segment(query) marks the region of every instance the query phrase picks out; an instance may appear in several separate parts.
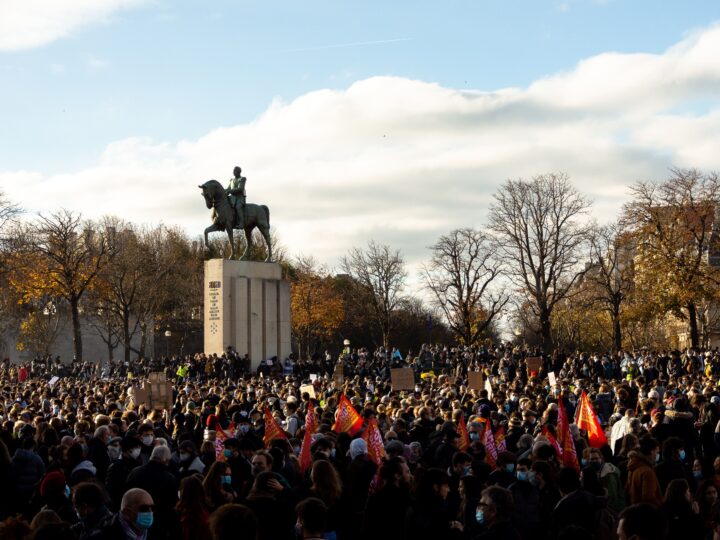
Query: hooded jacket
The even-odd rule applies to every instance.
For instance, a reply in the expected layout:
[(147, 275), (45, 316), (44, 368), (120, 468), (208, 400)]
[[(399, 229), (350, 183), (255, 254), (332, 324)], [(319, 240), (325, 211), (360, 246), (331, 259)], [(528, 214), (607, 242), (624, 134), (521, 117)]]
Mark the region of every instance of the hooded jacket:
[(662, 502), (662, 495), (658, 479), (653, 468), (647, 456), (637, 451), (629, 451), (628, 474), (628, 478), (626, 488), (626, 493), (629, 504), (648, 503), (659, 507)]

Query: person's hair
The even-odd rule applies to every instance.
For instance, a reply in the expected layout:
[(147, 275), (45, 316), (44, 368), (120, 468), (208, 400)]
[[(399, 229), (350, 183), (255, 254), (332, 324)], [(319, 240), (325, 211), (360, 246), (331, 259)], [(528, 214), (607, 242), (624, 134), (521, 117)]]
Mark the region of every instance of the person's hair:
[(686, 479), (674, 479), (668, 483), (664, 496), (664, 503), (671, 504), (680, 504), (684, 502), (685, 504), (689, 505), (686, 498), (686, 494), (689, 489), (689, 485)]
[(340, 477), (335, 468), (329, 461), (320, 459), (313, 463), (311, 475), (312, 479), (312, 491), (324, 502), (330, 507), (342, 496), (342, 483)]
[(666, 538), (666, 529), (664, 517), (660, 511), (655, 507), (646, 503), (631, 505), (623, 510), (619, 516), (619, 520), (622, 521), (622, 529), (626, 537), (638, 536), (638, 540), (662, 540)]
[(321, 534), (324, 532), (328, 513), (327, 507), (323, 501), (317, 498), (311, 497), (300, 502), (295, 508), (298, 518), (302, 523), (304, 532)]
[(187, 534), (186, 538), (203, 538), (207, 524), (202, 519), (203, 512), (208, 510), (209, 506), (201, 477), (198, 475), (192, 475), (183, 479), (180, 484), (180, 496), (175, 508), (178, 514), (182, 516)]
[(467, 452), (459, 451), (454, 453), (452, 457), (452, 466), (454, 467), (460, 464), (464, 463), (468, 463), (472, 462), (472, 458)]
[(76, 534), (73, 532), (69, 523), (61, 522), (59, 523), (46, 523), (35, 530), (30, 537), (30, 540), (76, 540)]
[(599, 475), (595, 468), (588, 466), (582, 469), (581, 480), (582, 489), (591, 493), (597, 496), (605, 496), (606, 494), (604, 489), (600, 481)]
[(390, 482), (394, 481), (394, 477), (399, 474), (402, 475), (402, 464), (406, 463), (406, 461), (403, 457), (397, 456), (384, 461), (380, 468), (379, 474), (382, 480), (386, 482)]
[(637, 448), (639, 442), (637, 436), (631, 433), (628, 433), (623, 437), (620, 450), (619, 455), (623, 456), (627, 456), (629, 452)]
[(259, 450), (255, 452), (256, 457), (257, 456), (264, 456), (266, 460), (267, 464), (270, 469), (272, 469), (273, 464), (274, 460), (273, 457), (271, 453), (265, 450)]
[(225, 471), (229, 466), (226, 462), (215, 461), (208, 471), (203, 482), (204, 490), (208, 497), (210, 497), (212, 492), (217, 490), (221, 484), (221, 477), (225, 475)]
[(42, 527), (47, 524), (54, 523), (62, 523), (62, 520), (58, 514), (53, 510), (49, 509), (45, 509), (37, 513), (33, 518), (30, 524), (31, 530), (36, 530)]
[(496, 521), (503, 521), (511, 518), (513, 511), (514, 505), (512, 493), (507, 489), (497, 486), (492, 486), (483, 490), (480, 497), (487, 497), (491, 499), (495, 508), (497, 519)]
[(464, 488), (465, 500), (475, 499), (476, 500), (480, 498), (483, 486), (483, 485), (479, 478), (472, 475), (466, 475), (461, 478), (460, 481)]
[(639, 450), (643, 455), (648, 456), (654, 449), (659, 447), (658, 441), (654, 437), (648, 436), (644, 436), (639, 441)]
[(0, 439), (0, 465), (10, 465), (11, 459), (9, 451), (7, 445)]
[(242, 537), (248, 540), (257, 540), (259, 527), (257, 519), (253, 511), (246, 506), (238, 504), (226, 504), (217, 509), (210, 517), (209, 525), (211, 534), (213, 540), (235, 540), (238, 536), (238, 531), (242, 531)]
[(662, 454), (664, 459), (668, 459), (674, 456), (675, 452), (679, 452), (685, 445), (685, 444), (682, 438), (672, 436), (674, 437), (669, 437), (663, 442), (662, 447)]
[(108, 500), (105, 491), (97, 482), (87, 481), (76, 485), (73, 490), (73, 501), (76, 508), (81, 504), (85, 504), (93, 508), (98, 508), (103, 505), (107, 504)]
[(531, 470), (535, 472), (542, 474), (544, 481), (549, 484), (554, 484), (555, 480), (552, 468), (548, 462), (539, 460), (532, 463)]
[(170, 461), (171, 457), (171, 450), (167, 446), (159, 445), (154, 447), (150, 457), (150, 461), (154, 461), (166, 464)]
[(417, 500), (426, 503), (428, 503), (435, 500), (436, 495), (435, 486), (449, 485), (449, 478), (447, 474), (444, 470), (437, 468), (431, 468), (426, 470), (418, 470), (418, 475), (416, 476), (417, 486)]

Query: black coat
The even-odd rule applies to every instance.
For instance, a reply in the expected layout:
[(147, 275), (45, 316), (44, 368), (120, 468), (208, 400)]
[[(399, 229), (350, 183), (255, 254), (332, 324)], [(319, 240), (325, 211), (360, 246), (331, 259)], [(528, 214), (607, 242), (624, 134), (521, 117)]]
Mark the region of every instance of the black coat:
[(148, 464), (138, 467), (131, 472), (128, 478), (126, 488), (141, 488), (148, 492), (153, 499), (155, 505), (154, 522), (151, 531), (155, 538), (164, 538), (171, 522), (174, 517), (173, 509), (178, 499), (178, 482), (175, 476), (170, 473), (165, 465), (151, 460)]
[(369, 497), (364, 517), (364, 537), (376, 540), (400, 540), (404, 539), (405, 516), (410, 505), (409, 489), (399, 488), (392, 484), (388, 484)]

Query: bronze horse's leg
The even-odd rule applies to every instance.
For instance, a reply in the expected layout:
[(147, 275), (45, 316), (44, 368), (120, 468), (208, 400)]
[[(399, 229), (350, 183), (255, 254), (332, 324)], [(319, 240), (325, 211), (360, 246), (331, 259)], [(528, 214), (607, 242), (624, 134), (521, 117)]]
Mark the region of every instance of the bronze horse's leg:
[(267, 249), (267, 256), (265, 262), (272, 262), (272, 244), (270, 235), (269, 226), (259, 225), (260, 231), (266, 243)]
[(245, 250), (243, 254), (239, 260), (246, 260), (250, 257), (253, 246), (252, 233), (254, 226), (245, 227), (244, 231), (246, 240), (246, 245)]
[(231, 253), (229, 258), (230, 260), (235, 259), (236, 255), (236, 248), (234, 244), (233, 233), (233, 231), (232, 226), (226, 228), (227, 233), (231, 248)]
[(206, 249), (209, 249), (208, 234), (211, 232), (215, 232), (224, 230), (224, 227), (219, 226), (218, 224), (214, 223), (214, 224), (208, 227), (204, 230), (204, 237), (205, 245)]

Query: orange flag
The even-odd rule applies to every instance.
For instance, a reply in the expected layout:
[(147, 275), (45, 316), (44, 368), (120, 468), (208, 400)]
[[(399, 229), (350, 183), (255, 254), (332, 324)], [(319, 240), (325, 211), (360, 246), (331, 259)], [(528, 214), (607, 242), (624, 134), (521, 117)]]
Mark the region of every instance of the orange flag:
[(495, 441), (497, 452), (498, 454), (506, 451), (505, 430), (504, 426), (501, 426), (495, 435)]
[(497, 469), (497, 452), (494, 438), (492, 430), (492, 424), (488, 420), (484, 434), (484, 442), (486, 453), (486, 462), (490, 465), (493, 470)]
[(368, 455), (373, 462), (379, 467), (386, 456), (383, 439), (376, 418), (371, 418), (368, 423), (366, 428), (361, 438), (366, 442), (368, 450)]
[(562, 451), (562, 462), (565, 467), (573, 467), (579, 471), (580, 468), (573, 439), (570, 430), (569, 423), (564, 405), (561, 397), (558, 402), (558, 436)]
[(338, 410), (335, 423), (333, 426), (333, 430), (337, 433), (347, 432), (353, 437), (361, 428), (363, 424), (363, 419), (357, 412), (344, 394), (342, 394), (338, 406)]
[(542, 429), (542, 434), (548, 439), (551, 445), (555, 448), (558, 458), (561, 459), (563, 453), (561, 448), (557, 440), (548, 429), (545, 425)]
[(587, 432), (588, 436), (589, 445), (594, 448), (600, 448), (608, 443), (607, 438), (593, 409), (585, 392), (583, 390), (579, 405), (576, 411), (575, 422), (579, 428)]
[(318, 423), (314, 410), (314, 405), (310, 400), (307, 412), (305, 423), (305, 430), (299, 458), (301, 472), (305, 472), (312, 462), (311, 455), (312, 436), (317, 429)]
[(460, 436), (460, 441), (457, 448), (461, 451), (466, 451), (470, 446), (470, 440), (469, 435), (466, 424), (463, 414), (460, 414), (458, 422), (458, 432)]
[(286, 435), (270, 412), (267, 406), (263, 407), (265, 430), (263, 440), (265, 447), (268, 447), (270, 443), (273, 439), (287, 439)]

